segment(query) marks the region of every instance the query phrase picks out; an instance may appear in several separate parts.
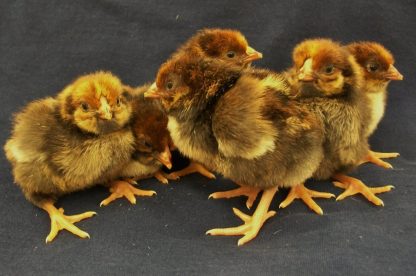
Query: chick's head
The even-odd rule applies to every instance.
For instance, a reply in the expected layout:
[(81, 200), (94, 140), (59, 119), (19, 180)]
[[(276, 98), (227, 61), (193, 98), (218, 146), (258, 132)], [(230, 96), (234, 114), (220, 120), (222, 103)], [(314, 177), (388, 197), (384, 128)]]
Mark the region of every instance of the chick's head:
[(173, 111), (184, 114), (191, 110), (196, 111), (204, 107), (221, 89), (225, 89), (231, 85), (239, 76), (242, 68), (237, 66), (228, 66), (223, 62), (217, 60), (196, 58), (189, 57), (188, 55), (184, 55), (170, 59), (160, 67), (155, 82), (145, 94), (145, 97), (159, 98), (163, 106), (167, 112)]
[(162, 110), (154, 105), (149, 104), (142, 107), (138, 107), (136, 115), (132, 125), (133, 131), (136, 138), (136, 142), (135, 146), (136, 152), (133, 157), (140, 162), (149, 165), (158, 162), (170, 169), (172, 168), (170, 147), (173, 144), (167, 129), (167, 124), (168, 120), (167, 117)]
[(234, 65), (245, 66), (249, 64), (253, 61), (262, 58), (262, 54), (249, 46), (246, 39), (239, 31), (227, 29), (202, 29), (185, 45), (191, 49), (190, 53), (197, 53), (201, 55), (201, 57), (216, 58)]
[(89, 75), (81, 76), (68, 86), (57, 96), (60, 103), (60, 114), (63, 120), (74, 125), (85, 132), (99, 135), (108, 133), (119, 130), (127, 124), (131, 117), (132, 109), (128, 94), (124, 89), (120, 80), (109, 72), (98, 72)]
[(310, 39), (298, 44), (293, 51), (293, 59), (298, 79), (304, 86), (311, 86), (326, 96), (337, 94), (342, 92), (345, 83), (352, 84), (353, 80), (354, 67), (353, 58), (346, 49), (341, 46), (340, 44), (328, 39)]
[(350, 43), (347, 48), (354, 57), (362, 69), (365, 86), (365, 91), (371, 92), (374, 91), (379, 91), (380, 89), (384, 89), (391, 80), (402, 80), (403, 76), (394, 66), (395, 61), (392, 54), (384, 47), (380, 44), (375, 42), (367, 42), (362, 42)]

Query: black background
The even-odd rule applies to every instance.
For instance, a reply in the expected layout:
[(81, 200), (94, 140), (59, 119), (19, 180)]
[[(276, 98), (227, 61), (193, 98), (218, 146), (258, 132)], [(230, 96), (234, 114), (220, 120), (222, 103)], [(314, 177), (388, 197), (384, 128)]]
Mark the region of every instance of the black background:
[[(387, 114), (371, 140), (373, 150), (398, 151), (402, 156), (391, 161), (395, 168), (389, 171), (370, 165), (364, 165), (353, 174), (372, 186), (394, 184), (396, 189), (380, 196), (385, 202), (385, 208), (375, 207), (360, 196), (355, 196), (339, 202), (332, 200), (316, 200), (325, 211), (324, 217), (316, 215), (299, 201), (286, 208), (278, 211), (278, 205), (288, 191), (280, 191), (271, 205), (279, 213), (267, 222), (256, 239), (242, 247), (237, 247), (238, 237), (212, 237), (203, 235), (209, 228), (239, 225), (240, 221), (230, 212), (233, 206), (245, 211), (243, 198), (216, 201), (206, 199), (210, 193), (234, 187), (233, 183), (220, 178), (212, 182), (198, 175), (189, 176), (165, 186), (152, 179), (141, 182), (141, 187), (155, 189), (158, 194), (152, 198), (139, 198), (135, 207), (123, 199), (102, 209), (97, 204), (109, 194), (102, 186), (63, 197), (58, 203), (69, 215), (94, 209), (99, 215), (77, 225), (91, 235), (91, 240), (81, 240), (65, 231), (61, 232), (52, 244), (46, 245), (44, 241), (50, 229), (49, 219), (46, 213), (28, 203), (12, 179), (11, 170), (5, 156), (1, 154), (0, 217), (0, 244), (1, 274), (33, 273), (134, 274), (247, 274), (251, 273), (292, 275), (306, 273), (314, 275), (374, 274), (379, 275), (409, 275), (416, 270), (415, 196), (416, 174), (415, 120), (416, 6), (415, 1), (211, 1), (0, 1), (0, 88), (1, 94), (0, 123), (3, 130), (0, 134), (1, 145), (10, 134), (12, 114), (34, 99), (55, 94), (79, 75), (102, 69), (114, 72), (127, 84), (136, 85), (153, 80), (160, 64), (183, 42), (200, 28), (209, 27), (237, 28), (245, 34), (251, 46), (264, 53), (264, 58), (257, 65), (281, 71), (290, 65), (292, 48), (303, 39), (311, 37), (329, 37), (346, 43), (358, 40), (376, 40), (394, 52), (397, 67), (405, 77), (404, 81), (391, 83)], [(339, 195), (340, 191), (328, 181), (308, 185)], [(182, 160), (175, 158), (177, 169), (185, 164)]]

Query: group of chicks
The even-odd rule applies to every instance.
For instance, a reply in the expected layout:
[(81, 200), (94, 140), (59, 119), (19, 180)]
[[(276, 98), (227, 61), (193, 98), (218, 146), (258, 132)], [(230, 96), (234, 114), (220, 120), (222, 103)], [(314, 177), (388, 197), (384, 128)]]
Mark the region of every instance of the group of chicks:
[[(153, 196), (155, 192), (134, 187), (137, 180), (153, 176), (163, 183), (197, 171), (208, 178), (215, 178), (214, 172), (230, 179), (241, 187), (233, 190), (213, 193), (210, 198), (228, 198), (247, 195), (246, 205), (250, 209), (261, 191), (261, 197), (254, 213), (250, 216), (235, 208), (234, 212), (243, 222), (241, 226), (208, 230), (209, 235), (242, 235), (238, 242), (239, 246), (255, 238), (265, 221), (277, 213), (268, 209), (278, 188), (290, 188), (289, 194), (279, 207), (284, 208), (298, 198), (319, 215), (324, 213), (312, 198), (332, 198), (333, 194), (310, 190), (303, 185), (307, 179), (333, 179), (336, 186), (345, 190), (336, 200), (360, 193), (377, 206), (384, 203), (376, 194), (391, 191), (392, 186), (368, 187), (361, 181), (346, 174), (362, 163), (371, 162), (385, 168), (391, 168), (390, 164), (380, 159), (397, 157), (399, 153), (382, 153), (369, 150), (368, 140), (383, 116), (386, 104), (387, 86), (391, 80), (402, 80), (403, 76), (395, 69), (392, 54), (377, 42), (362, 42), (342, 45), (329, 39), (309, 39), (298, 44), (293, 51), (293, 67), (280, 73), (254, 67), (251, 63), (263, 55), (249, 46), (244, 36), (239, 31), (224, 29), (205, 29), (198, 32), (179, 48), (160, 68), (154, 83), (135, 88), (130, 87), (108, 72), (99, 72), (83, 76), (77, 79), (56, 96), (32, 102), (15, 116), (12, 134), (5, 146), (6, 155), (13, 167), (14, 178), (28, 200), (49, 213), (52, 228), (45, 242), (51, 242), (60, 230), (65, 229), (82, 238), (90, 236), (73, 224), (96, 214), (92, 212), (69, 216), (53, 205), (59, 196), (100, 184), (109, 186), (110, 196), (102, 201), (100, 205), (106, 205), (118, 198), (125, 197), (134, 205), (137, 196)], [(162, 166), (172, 169), (171, 152), (174, 148), (190, 159), (190, 165), (182, 170), (168, 174), (162, 171)]]

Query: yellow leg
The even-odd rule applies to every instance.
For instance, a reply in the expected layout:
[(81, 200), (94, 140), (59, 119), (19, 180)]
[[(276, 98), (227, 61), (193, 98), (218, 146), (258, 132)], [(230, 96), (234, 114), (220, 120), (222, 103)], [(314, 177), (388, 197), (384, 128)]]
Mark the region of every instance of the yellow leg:
[(156, 192), (151, 190), (141, 190), (136, 188), (131, 185), (128, 181), (119, 180), (113, 182), (110, 188), (110, 192), (111, 192), (110, 196), (103, 200), (100, 204), (100, 206), (105, 206), (117, 199), (123, 197), (127, 198), (130, 203), (132, 204), (136, 204), (136, 195), (139, 196), (152, 196), (156, 194)]
[(253, 215), (251, 216), (245, 214), (239, 210), (233, 207), (234, 214), (240, 218), (245, 224), (235, 227), (227, 228), (220, 228), (212, 229), (206, 232), (206, 234), (211, 235), (223, 235), (227, 236), (242, 235), (244, 236), (238, 240), (238, 247), (248, 242), (256, 237), (259, 231), (262, 227), (265, 221), (277, 213), (274, 211), (268, 211), (269, 207), (274, 196), (277, 190), (277, 186), (266, 190), (264, 190), (262, 197)]
[(395, 158), (399, 156), (401, 154), (397, 153), (389, 153), (375, 152), (370, 150), (366, 156), (362, 161), (361, 163), (364, 163), (369, 162), (381, 167), (388, 169), (392, 169), (394, 167), (389, 163), (384, 161), (380, 158)]
[(170, 173), (168, 176), (169, 179), (176, 180), (183, 176), (194, 173), (199, 173), (204, 176), (210, 179), (214, 179), (216, 178), (214, 174), (209, 171), (202, 165), (194, 161), (190, 161), (192, 162), (185, 168), (181, 170)]
[(52, 201), (48, 200), (40, 204), (40, 207), (46, 211), (49, 215), (51, 222), (51, 228), (50, 232), (46, 238), (46, 243), (52, 242), (57, 235), (60, 230), (65, 229), (70, 232), (82, 238), (90, 238), (89, 234), (81, 230), (73, 224), (87, 218), (89, 218), (97, 214), (94, 212), (86, 212), (81, 214), (69, 216), (64, 215), (64, 209), (62, 208), (56, 209)]
[(336, 174), (333, 178), (338, 181), (333, 182), (334, 185), (345, 190), (342, 194), (337, 197), (336, 200), (341, 200), (349, 196), (354, 195), (358, 193), (362, 194), (368, 200), (374, 204), (378, 206), (384, 206), (383, 201), (374, 194), (387, 192), (394, 188), (394, 186), (390, 185), (379, 187), (370, 187), (366, 186), (363, 182), (358, 179), (341, 174)]
[(284, 201), (279, 205), (279, 208), (284, 208), (291, 204), (292, 203), (294, 199), (300, 199), (311, 209), (315, 212), (320, 215), (324, 215), (322, 210), (316, 203), (312, 198), (314, 197), (321, 198), (331, 198), (336, 196), (334, 194), (321, 192), (316, 191), (307, 189), (304, 185), (305, 184), (300, 184), (291, 188), (291, 189), (288, 195)]
[(209, 195), (209, 198), (217, 199), (224, 198), (229, 198), (241, 196), (247, 196), (246, 206), (249, 210), (251, 208), (253, 204), (256, 199), (258, 194), (260, 191), (260, 189), (253, 187), (246, 186), (242, 186), (239, 188), (227, 191), (220, 192), (216, 192)]

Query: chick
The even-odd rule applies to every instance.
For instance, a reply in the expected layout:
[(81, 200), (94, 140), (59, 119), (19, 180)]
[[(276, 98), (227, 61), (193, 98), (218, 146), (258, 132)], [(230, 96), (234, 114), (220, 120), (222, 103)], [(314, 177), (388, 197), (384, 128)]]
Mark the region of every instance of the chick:
[(76, 227), (74, 223), (93, 216), (96, 212), (86, 212), (78, 215), (66, 216), (62, 208), (58, 209), (54, 206), (55, 201), (62, 195), (88, 188), (98, 183), (108, 183), (115, 179), (128, 162), (134, 150), (134, 137), (128, 126), (132, 111), (131, 103), (125, 98), (121, 82), (118, 78), (107, 72), (98, 72), (80, 77), (67, 87), (54, 98), (50, 97), (32, 102), (14, 117), (12, 134), (4, 146), (7, 158), (11, 162), (15, 181), (22, 190), (27, 200), (46, 211), (49, 215), (51, 220), (51, 230), (45, 241), (50, 243), (56, 236), (60, 230), (65, 229), (82, 238), (89, 237), (89, 234)]
[[(328, 39), (315, 39), (302, 42), (293, 51), (294, 68), (287, 73), (293, 75), (287, 79), (295, 92), (294, 97), (298, 99), (317, 115), (321, 118), (325, 126), (325, 137), (324, 146), (325, 156), (314, 175), (314, 179), (326, 179), (333, 178), (338, 181), (333, 184), (347, 190), (337, 197), (338, 200), (357, 193), (361, 193), (370, 201), (377, 205), (383, 205), (382, 201), (374, 194), (389, 191), (393, 186), (387, 186), (375, 188), (369, 188), (359, 180), (345, 175), (357, 166), (368, 151), (368, 146), (366, 130), (370, 120), (370, 104), (366, 96), (361, 92), (362, 78), (361, 71), (353, 56), (339, 44)], [(287, 207), (298, 195), (297, 191), (292, 189), (287, 198), (281, 203), (280, 207)]]
[[(237, 30), (225, 29), (204, 29), (199, 31), (179, 48), (172, 56), (188, 55), (189, 57), (210, 58), (225, 62), (231, 65), (243, 68), (249, 66), (254, 61), (262, 58), (262, 54), (249, 46), (247, 41), (243, 34)], [(224, 198), (229, 198), (239, 196), (248, 196), (246, 204), (249, 209), (252, 206), (258, 194), (259, 190), (246, 187), (241, 187), (230, 191), (213, 193), (208, 197), (213, 199)], [(195, 161), (191, 161), (189, 166), (182, 170), (171, 173), (169, 177), (178, 177), (197, 171), (209, 178), (215, 178), (215, 175), (211, 173)]]
[[(262, 58), (262, 54), (249, 46), (245, 37), (238, 30), (224, 29), (202, 29), (193, 36), (181, 46), (178, 49), (172, 56), (188, 55), (189, 57), (212, 58), (220, 60), (237, 66), (246, 67), (253, 61)], [(169, 176), (172, 178), (177, 178), (191, 173), (198, 172), (209, 178), (215, 178), (215, 175), (210, 172), (200, 164), (194, 161), (191, 161), (190, 165), (182, 170), (173, 172)], [(219, 194), (215, 195), (210, 196), (216, 198), (223, 197)]]
[[(384, 114), (386, 106), (387, 96), (387, 87), (391, 80), (403, 80), (403, 77), (400, 73), (394, 66), (394, 59), (391, 53), (383, 46), (375, 42), (357, 42), (347, 45), (347, 48), (354, 56), (361, 68), (364, 79), (362, 90), (366, 95), (370, 102), (370, 120), (367, 127), (366, 133), (367, 137), (371, 136), (376, 129)], [(391, 164), (380, 159), (382, 158), (394, 158), (400, 155), (397, 153), (389, 153), (375, 152), (370, 150), (366, 156), (363, 162), (370, 162), (385, 168), (392, 168)]]
[(249, 216), (234, 208), (235, 214), (244, 221), (243, 225), (236, 227), (210, 230), (206, 234), (217, 235), (244, 235), (237, 244), (242, 245), (255, 237), (265, 221), (276, 213), (268, 210), (271, 202), (278, 187), (290, 187), (302, 183), (314, 173), (323, 155), (322, 150), (323, 128), (318, 119), (310, 112), (295, 101), (291, 100), (275, 88), (270, 88), (267, 83), (254, 77), (250, 74), (245, 74), (241, 67), (236, 67), (217, 60), (194, 58), (184, 55), (171, 59), (160, 67), (155, 84), (156, 88), (145, 93), (146, 97), (159, 98), (168, 114), (168, 128), (174, 143), (181, 153), (232, 180), (243, 187), (264, 190), (260, 201), (253, 215)]
[(145, 191), (135, 188), (130, 184), (137, 184), (136, 180), (154, 176), (162, 183), (167, 184), (169, 180), (161, 170), (162, 165), (166, 166), (169, 170), (172, 167), (170, 147), (173, 145), (167, 127), (167, 116), (158, 102), (144, 99), (143, 94), (151, 85), (144, 85), (137, 88), (126, 87), (130, 93), (133, 110), (131, 125), (135, 141), (135, 150), (130, 161), (120, 173), (120, 180), (115, 181), (114, 185), (111, 189), (111, 195), (100, 203), (101, 206), (105, 206), (116, 199), (125, 196), (132, 204), (136, 203), (135, 195), (150, 196), (156, 193), (153, 191)]

